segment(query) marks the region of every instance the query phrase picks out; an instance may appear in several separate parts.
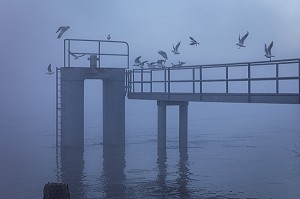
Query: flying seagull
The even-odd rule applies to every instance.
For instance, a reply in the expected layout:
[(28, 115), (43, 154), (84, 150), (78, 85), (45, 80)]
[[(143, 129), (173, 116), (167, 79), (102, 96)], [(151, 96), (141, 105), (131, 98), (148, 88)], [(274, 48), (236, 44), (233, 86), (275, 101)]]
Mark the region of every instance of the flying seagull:
[(60, 26), (56, 32), (57, 34), (59, 31), (59, 34), (57, 38), (59, 38), (57, 39), (61, 38), (65, 31), (66, 31), (71, 27), (67, 26), (61, 26), (61, 28)]
[(276, 57), (271, 54), (271, 50), (273, 46), (273, 40), (268, 47), (268, 49), (266, 43), (265, 45), (265, 54), (266, 52), (265, 57), (266, 57), (270, 59), (271, 62), (271, 58), (274, 57)]
[(178, 49), (180, 45), (181, 41), (174, 47), (174, 43), (173, 45), (173, 49), (172, 51), (176, 56), (176, 54), (180, 54), (178, 51)]
[(86, 54), (85, 53), (77, 55), (77, 54), (70, 52), (70, 53), (74, 58), (76, 60), (81, 57), (85, 56)]
[(236, 45), (240, 46), (239, 47), (238, 49), (242, 48), (240, 47), (247, 47), (245, 46), (244, 46), (244, 42), (247, 37), (248, 37), (249, 33), (247, 30), (247, 32), (241, 39), (239, 34), (239, 41)]
[(196, 45), (196, 46), (200, 44), (192, 37), (189, 37), (191, 41), (189, 42), (191, 42), (190, 45)]
[(168, 58), (168, 57), (166, 53), (166, 52), (159, 50), (158, 52), (166, 61)]
[(134, 61), (134, 65), (132, 66), (140, 66), (141, 65), (141, 61), (140, 60), (141, 56), (137, 57)]
[(110, 33), (107, 37), (107, 40), (110, 40), (111, 38)]
[(55, 73), (52, 71), (51, 64), (50, 63), (47, 69), (49, 71), (45, 74), (51, 75)]

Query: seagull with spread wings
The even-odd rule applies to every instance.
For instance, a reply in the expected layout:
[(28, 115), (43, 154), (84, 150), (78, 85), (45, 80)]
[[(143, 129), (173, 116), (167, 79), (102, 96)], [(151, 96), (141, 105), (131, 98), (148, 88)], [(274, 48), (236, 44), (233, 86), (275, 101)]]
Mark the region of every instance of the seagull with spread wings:
[(180, 54), (178, 51), (178, 49), (180, 45), (181, 41), (174, 47), (174, 43), (173, 46), (173, 50), (172, 51), (175, 55)]
[(85, 53), (79, 54), (70, 52), (70, 53), (74, 58), (76, 60), (81, 57), (85, 56), (86, 54)]
[(241, 39), (239, 34), (239, 39), (238, 37), (239, 41), (236, 45), (240, 46), (239, 47), (238, 49), (240, 49), (242, 47), (246, 47), (244, 44), (245, 39), (248, 37), (249, 33), (247, 30), (247, 32)]
[(168, 58), (167, 53), (163, 51), (159, 50), (158, 52), (166, 61)]
[(196, 46), (200, 44), (192, 37), (189, 37), (191, 41), (189, 42), (191, 42), (190, 45), (196, 45)]
[(273, 46), (273, 40), (267, 48), (267, 46), (265, 43), (265, 54), (266, 52), (265, 57), (270, 59), (271, 62), (271, 58), (274, 57), (276, 57), (272, 55), (271, 50)]

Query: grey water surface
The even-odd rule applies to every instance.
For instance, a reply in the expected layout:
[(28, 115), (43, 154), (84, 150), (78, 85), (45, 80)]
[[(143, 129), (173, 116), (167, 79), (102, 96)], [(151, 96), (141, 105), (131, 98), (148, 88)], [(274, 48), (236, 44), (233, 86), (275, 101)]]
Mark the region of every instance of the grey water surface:
[[(69, 184), (72, 198), (264, 198), (300, 198), (300, 159), (294, 151), (300, 144), (300, 105), (237, 104), (209, 103), (189, 103), (189, 118), (188, 149), (178, 149), (178, 109), (174, 107), (167, 107), (167, 150), (157, 150), (156, 111), (156, 102), (127, 100), (126, 115), (126, 143), (125, 150), (116, 148), (103, 148), (102, 133), (101, 111), (85, 111), (85, 147), (81, 149), (62, 149), (58, 156), (55, 145), (55, 118), (50, 118), (48, 122), (37, 123), (35, 118), (29, 116), (1, 118), (0, 129), (0, 198), (42, 198), (43, 185), (48, 182), (65, 182)], [(86, 110), (94, 110), (87, 107)]]

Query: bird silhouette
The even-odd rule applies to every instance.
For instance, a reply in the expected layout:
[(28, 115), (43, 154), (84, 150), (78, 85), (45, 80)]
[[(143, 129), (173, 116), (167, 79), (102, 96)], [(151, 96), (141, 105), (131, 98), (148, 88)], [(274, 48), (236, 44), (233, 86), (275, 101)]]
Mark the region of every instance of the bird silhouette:
[(274, 57), (276, 57), (272, 55), (271, 50), (273, 46), (273, 40), (267, 48), (267, 46), (265, 43), (265, 54), (266, 52), (265, 57), (270, 59), (271, 62), (271, 58)]
[(47, 73), (45, 74), (50, 75), (54, 74), (54, 72), (52, 70), (51, 65), (50, 63), (47, 69)]
[(166, 61), (168, 58), (167, 53), (163, 51), (159, 50), (158, 52)]
[(71, 27), (67, 26), (61, 26), (61, 28), (60, 26), (56, 32), (57, 34), (59, 31), (59, 34), (57, 38), (58, 38), (58, 39), (62, 37), (62, 35)]
[(173, 45), (173, 49), (172, 51), (176, 56), (176, 54), (180, 54), (178, 51), (178, 49), (180, 45), (181, 41), (174, 47), (174, 43)]
[(79, 55), (75, 53), (69, 52), (74, 58), (76, 60), (81, 57), (85, 56), (86, 54), (85, 53), (79, 54)]
[(111, 38), (110, 33), (107, 37), (107, 40), (110, 40)]
[(190, 45), (196, 45), (196, 46), (200, 44), (192, 37), (189, 37), (191, 41), (189, 42), (191, 42)]
[(236, 45), (240, 46), (239, 47), (238, 49), (240, 49), (242, 47), (246, 47), (244, 44), (245, 39), (248, 37), (249, 33), (247, 30), (247, 32), (241, 39), (239, 34), (239, 41)]

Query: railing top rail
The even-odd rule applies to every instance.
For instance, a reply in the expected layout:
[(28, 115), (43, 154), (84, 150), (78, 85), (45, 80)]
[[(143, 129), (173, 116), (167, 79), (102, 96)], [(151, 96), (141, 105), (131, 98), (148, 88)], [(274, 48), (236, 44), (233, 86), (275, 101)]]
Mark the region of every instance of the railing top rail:
[(151, 71), (168, 70), (180, 70), (185, 69), (210, 68), (235, 67), (250, 66), (266, 65), (285, 64), (300, 63), (300, 58), (296, 58), (294, 59), (285, 59), (279, 60), (265, 61), (247, 62), (232, 63), (218, 64), (212, 64), (194, 65), (190, 65), (179, 67), (174, 67), (156, 68), (148, 68), (138, 69), (140, 68), (134, 69), (130, 69), (132, 70), (139, 71), (143, 70), (146, 71), (153, 70)]
[[(76, 55), (80, 54), (93, 55), (106, 56), (123, 56), (127, 57), (127, 65), (126, 69), (129, 69), (129, 45), (127, 42), (123, 41), (106, 40), (102, 40), (84, 39), (64, 39), (64, 67), (70, 67), (70, 43), (73, 42), (93, 42), (98, 43), (98, 52), (71, 52)], [(127, 52), (125, 53), (101, 53), (100, 44), (102, 43), (114, 43), (125, 44), (126, 46)], [(100, 60), (98, 63), (98, 67), (100, 67)], [(67, 52), (67, 56), (66, 54)]]

